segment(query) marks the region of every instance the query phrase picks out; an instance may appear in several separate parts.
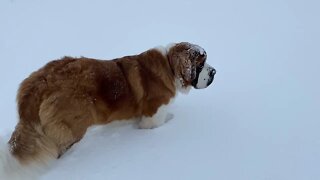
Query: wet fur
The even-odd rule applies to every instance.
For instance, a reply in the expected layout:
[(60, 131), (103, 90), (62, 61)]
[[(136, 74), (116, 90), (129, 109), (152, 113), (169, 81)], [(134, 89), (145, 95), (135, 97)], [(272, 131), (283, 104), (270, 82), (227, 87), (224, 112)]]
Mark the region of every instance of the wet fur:
[(136, 56), (130, 56), (110, 61), (104, 61), (86, 58), (74, 58), (66, 57), (60, 60), (51, 62), (41, 69), (35, 72), (21, 84), (17, 98), (20, 120), (9, 142), (12, 154), (24, 163), (35, 158), (41, 158), (46, 156), (59, 157), (73, 144), (81, 139), (84, 135), (88, 127), (95, 124), (105, 124), (114, 120), (128, 119), (133, 117), (146, 116), (152, 116), (162, 104), (167, 104), (172, 97), (176, 95), (176, 89), (174, 83), (174, 77), (168, 62), (162, 54), (155, 50), (151, 50)]
[(78, 58), (66, 57), (50, 62), (42, 68), (32, 74), (21, 83), (17, 97), (19, 121), (7, 145), (0, 140), (0, 177), (5, 172), (11, 174), (8, 179), (20, 179), (30, 172), (32, 177), (32, 171), (27, 170), (31, 168), (40, 169), (48, 164), (52, 160), (60, 157), (75, 143), (82, 139), (88, 127), (92, 125), (106, 124), (115, 120), (136, 119), (141, 119), (140, 128), (153, 128), (165, 123), (165, 107), (175, 96), (177, 91), (184, 92), (190, 88), (198, 75), (196, 69), (207, 60), (205, 51), (198, 46), (187, 43), (178, 43), (165, 47), (155, 48), (134, 56), (128, 56), (111, 60), (99, 60), (82, 57)]

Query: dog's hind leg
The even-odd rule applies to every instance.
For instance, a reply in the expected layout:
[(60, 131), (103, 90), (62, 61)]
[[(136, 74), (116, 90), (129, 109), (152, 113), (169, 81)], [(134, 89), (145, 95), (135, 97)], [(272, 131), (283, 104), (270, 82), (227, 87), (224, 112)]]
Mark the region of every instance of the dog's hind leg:
[(75, 142), (79, 141), (82, 137), (77, 137), (73, 134), (72, 130), (68, 125), (63, 122), (54, 122), (56, 123), (51, 123), (47, 124), (44, 126), (43, 127), (44, 134), (55, 144), (58, 153), (56, 158), (58, 158), (62, 156), (64, 152), (66, 152)]
[(82, 101), (75, 99), (70, 99), (60, 96), (53, 96), (46, 99), (41, 105), (39, 113), (44, 134), (53, 141), (56, 146), (58, 150), (58, 154), (57, 158), (59, 157), (68, 149), (75, 143), (82, 139), (87, 129), (91, 124), (92, 115), (85, 105)]

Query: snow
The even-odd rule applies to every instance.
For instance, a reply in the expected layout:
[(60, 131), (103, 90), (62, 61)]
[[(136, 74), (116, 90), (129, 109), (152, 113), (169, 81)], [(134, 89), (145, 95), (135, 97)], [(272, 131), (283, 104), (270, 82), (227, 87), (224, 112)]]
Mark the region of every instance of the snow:
[(43, 175), (42, 180), (65, 179), (93, 179), (97, 180), (142, 179), (229, 180), (283, 180), (320, 179), (320, 117), (319, 50), (320, 44), (319, 1), (309, 0), (302, 1), (282, 0), (257, 1), (245, 0), (212, 1), (208, 0), (147, 1), (141, 0), (133, 1), (71, 0), (67, 1), (59, 0), (44, 1), (38, 0), (1, 0), (0, 5), (0, 82), (0, 109), (2, 116), (0, 120), (0, 137), (8, 139), (17, 121), (15, 98), (19, 83), (33, 71), (39, 68), (49, 61), (66, 55), (109, 59), (138, 53), (158, 45), (165, 45), (171, 42), (187, 41), (204, 47), (208, 57), (207, 63), (213, 66), (218, 72), (212, 85), (206, 89), (200, 90), (192, 89), (188, 95), (179, 95), (169, 111), (174, 114), (174, 118), (159, 128), (151, 130), (139, 130), (136, 124), (129, 122), (91, 128), (85, 137), (60, 159)]
[(200, 55), (204, 55), (205, 54), (205, 50), (201, 47), (198, 45), (192, 45), (191, 48), (191, 50), (198, 52), (199, 52)]

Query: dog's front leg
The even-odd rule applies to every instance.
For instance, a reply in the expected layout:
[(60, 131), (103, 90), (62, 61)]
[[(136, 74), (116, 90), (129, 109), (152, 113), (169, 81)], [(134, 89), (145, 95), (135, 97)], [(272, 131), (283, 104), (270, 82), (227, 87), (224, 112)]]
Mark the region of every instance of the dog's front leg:
[(156, 128), (162, 125), (173, 118), (173, 114), (169, 113), (167, 113), (168, 105), (164, 105), (160, 107), (159, 107), (157, 111), (153, 116), (149, 117), (144, 116), (142, 117), (140, 122), (139, 123), (139, 128), (144, 129), (151, 129)]

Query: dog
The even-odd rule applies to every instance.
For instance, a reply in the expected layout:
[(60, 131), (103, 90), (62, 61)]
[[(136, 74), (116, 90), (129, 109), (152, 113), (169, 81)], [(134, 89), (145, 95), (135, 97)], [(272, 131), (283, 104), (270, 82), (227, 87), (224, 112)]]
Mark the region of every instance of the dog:
[[(200, 46), (186, 42), (171, 44), (165, 47), (157, 47), (146, 51), (138, 55), (128, 56), (107, 61), (88, 58), (83, 57), (79, 58), (65, 57), (61, 59), (52, 61), (37, 71), (33, 73), (21, 83), (17, 97), (19, 121), (6, 147), (1, 148), (0, 162), (2, 166), (3, 172), (15, 171), (14, 166), (27, 167), (36, 164), (44, 164), (63, 155), (73, 144), (81, 140), (89, 126), (106, 124), (116, 120), (122, 120), (136, 118), (140, 119), (139, 128), (150, 129), (155, 128), (166, 122), (166, 107), (178, 92), (187, 93), (191, 88), (200, 89), (208, 87), (213, 81), (216, 70), (206, 63), (207, 55), (206, 51)], [(3, 150), (8, 147), (8, 151)]]

